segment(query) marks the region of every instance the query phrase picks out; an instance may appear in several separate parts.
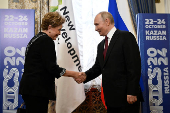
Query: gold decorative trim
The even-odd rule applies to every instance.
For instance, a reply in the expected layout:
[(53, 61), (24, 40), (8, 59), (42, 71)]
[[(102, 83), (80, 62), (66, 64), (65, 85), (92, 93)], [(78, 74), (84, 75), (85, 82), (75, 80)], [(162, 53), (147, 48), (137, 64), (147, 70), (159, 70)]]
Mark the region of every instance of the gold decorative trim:
[(160, 3), (160, 0), (155, 0), (155, 3)]

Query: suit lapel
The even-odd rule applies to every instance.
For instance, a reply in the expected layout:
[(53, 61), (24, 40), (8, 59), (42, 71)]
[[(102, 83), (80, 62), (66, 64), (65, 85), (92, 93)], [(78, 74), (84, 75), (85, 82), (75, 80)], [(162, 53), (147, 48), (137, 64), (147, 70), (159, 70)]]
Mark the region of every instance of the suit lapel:
[(99, 59), (101, 63), (102, 66), (104, 62), (103, 50), (104, 52), (104, 40), (102, 40), (101, 44), (99, 46)]
[(119, 30), (117, 29), (113, 35), (111, 40), (106, 54), (106, 58), (105, 58), (103, 66), (104, 66), (108, 59), (112, 49), (113, 49), (114, 46), (116, 41), (118, 38)]

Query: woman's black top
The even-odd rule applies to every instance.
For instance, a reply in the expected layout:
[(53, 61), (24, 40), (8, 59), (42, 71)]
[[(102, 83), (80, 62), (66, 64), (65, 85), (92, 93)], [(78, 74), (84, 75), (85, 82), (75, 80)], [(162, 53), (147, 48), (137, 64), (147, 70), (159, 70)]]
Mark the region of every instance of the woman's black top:
[(19, 94), (24, 95), (28, 95), (45, 97), (49, 98), (51, 100), (55, 100), (55, 78), (59, 78), (60, 77), (65, 73), (65, 69), (58, 66), (56, 61), (56, 57), (55, 46), (54, 41), (46, 34), (42, 32), (40, 32), (32, 38), (28, 44), (26, 50), (25, 57), (24, 72), (21, 79), (19, 89)]

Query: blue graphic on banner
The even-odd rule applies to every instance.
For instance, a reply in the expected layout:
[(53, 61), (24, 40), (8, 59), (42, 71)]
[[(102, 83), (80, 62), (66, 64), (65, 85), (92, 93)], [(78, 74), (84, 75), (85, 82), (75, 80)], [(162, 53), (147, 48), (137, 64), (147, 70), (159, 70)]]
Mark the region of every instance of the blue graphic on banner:
[(142, 66), (142, 74), (144, 85), (145, 90), (144, 90), (143, 94), (145, 102), (143, 102), (142, 107), (142, 112), (145, 113), (170, 113), (169, 110), (170, 95), (169, 78), (169, 73), (170, 61), (167, 59), (170, 58), (170, 38), (169, 40), (170, 32), (170, 15), (166, 14), (139, 14), (137, 15), (137, 19), (138, 33), (137, 31), (138, 39), (139, 47), (140, 47)]
[(25, 59), (24, 61), (25, 55), (25, 50), (27, 45), (29, 41), (34, 35), (34, 10), (30, 9), (0, 9), (0, 60), (0, 109), (0, 113), (16, 113), (16, 109), (20, 106), (23, 101), (21, 96), (20, 96), (18, 92), (19, 88), (19, 82), (21, 79), (22, 74), (24, 70), (24, 65)]

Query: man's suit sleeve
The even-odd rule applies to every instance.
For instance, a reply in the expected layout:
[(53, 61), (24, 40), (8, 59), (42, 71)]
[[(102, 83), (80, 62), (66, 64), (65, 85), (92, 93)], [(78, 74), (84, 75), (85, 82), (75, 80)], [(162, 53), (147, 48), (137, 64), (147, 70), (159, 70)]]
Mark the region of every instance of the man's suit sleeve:
[(136, 40), (133, 34), (129, 32), (126, 34), (125, 32), (124, 39), (125, 39), (124, 42), (123, 46), (124, 50), (124, 54), (125, 58), (127, 74), (128, 83), (127, 88), (127, 95), (137, 95), (139, 91), (139, 83), (141, 72), (141, 60), (140, 55), (139, 48), (137, 44)]
[(101, 70), (99, 60), (99, 44), (98, 46), (97, 55), (95, 63), (92, 67), (93, 68), (91, 68), (85, 72), (87, 76), (85, 81), (83, 82), (85, 83), (97, 77), (101, 74)]

